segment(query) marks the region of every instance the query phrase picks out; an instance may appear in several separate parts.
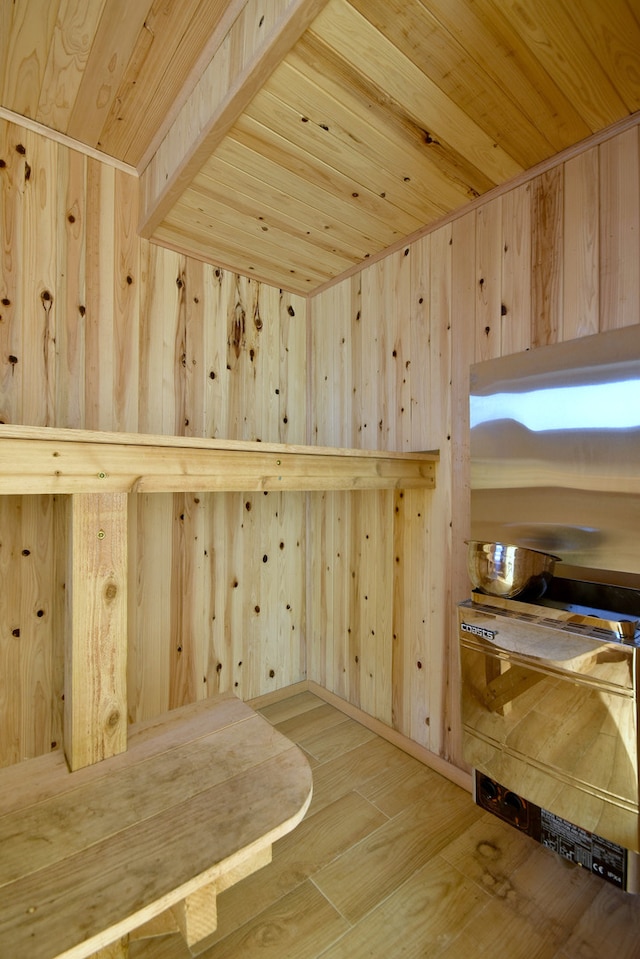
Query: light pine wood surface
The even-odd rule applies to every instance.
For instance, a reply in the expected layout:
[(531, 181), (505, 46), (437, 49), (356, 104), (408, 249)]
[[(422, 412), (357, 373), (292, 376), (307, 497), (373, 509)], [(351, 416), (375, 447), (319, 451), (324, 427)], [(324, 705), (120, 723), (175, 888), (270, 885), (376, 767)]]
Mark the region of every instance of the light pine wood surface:
[[(399, 956), (420, 959), (466, 959), (470, 957), (510, 959), (636, 959), (640, 934), (640, 900), (616, 889), (563, 860), (474, 805), (469, 794), (310, 692), (304, 691), (263, 708), (260, 713), (305, 750), (313, 770), (314, 794), (309, 813), (293, 833), (274, 844), (272, 863), (218, 896), (218, 930), (193, 953), (204, 959), (393, 959)], [(192, 955), (174, 930), (142, 930), (144, 937), (130, 943), (129, 959), (188, 959)]]
[[(136, 179), (2, 120), (0, 127), (0, 159), (4, 160), (0, 227), (8, 252), (0, 260), (0, 419), (10, 428), (64, 428), (168, 435), (171, 441), (252, 443), (320, 446), (392, 451), (440, 449), (435, 490), (296, 493), (292, 491), (140, 493), (130, 511), (128, 696), (130, 721), (136, 722), (227, 689), (248, 700), (308, 679), (365, 710), (442, 758), (462, 766), (455, 604), (469, 595), (465, 540), (469, 533), (468, 364), (628, 324), (640, 329), (640, 136), (638, 124), (562, 162), (563, 175), (541, 174), (484, 203), (307, 300), (151, 244), (137, 237)], [(47, 752), (62, 737), (66, 529), (61, 496), (0, 496), (2, 594), (0, 603), (0, 766)]]

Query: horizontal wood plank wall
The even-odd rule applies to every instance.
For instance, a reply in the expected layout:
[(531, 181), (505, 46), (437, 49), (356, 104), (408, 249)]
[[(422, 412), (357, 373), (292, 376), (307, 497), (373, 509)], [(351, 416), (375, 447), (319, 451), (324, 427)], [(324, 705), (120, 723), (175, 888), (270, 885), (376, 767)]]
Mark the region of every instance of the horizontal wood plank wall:
[[(634, 127), (472, 210), (311, 299), (310, 421), (312, 441), (320, 444), (441, 451), (434, 493), (397, 494), (391, 519), (383, 495), (377, 494), (379, 506), (336, 497), (328, 510), (312, 504), (308, 618), (309, 678), (386, 722), (444, 758), (463, 766), (460, 743), (456, 603), (468, 595), (465, 538), (469, 532), (468, 379), (470, 363), (608, 329), (640, 323), (640, 198), (639, 126)], [(370, 541), (374, 511), (386, 528)], [(363, 619), (363, 593), (366, 589), (366, 615)]]
[[(0, 420), (9, 423), (305, 443), (307, 438), (306, 389), (306, 300), (152, 245), (138, 237), (136, 179), (4, 121), (0, 125), (0, 186)], [(129, 666), (130, 719), (137, 721), (226, 688), (250, 698), (299, 681), (305, 676), (305, 494), (236, 494), (138, 496), (130, 503)], [(60, 743), (63, 687), (62, 654), (65, 552), (63, 503), (53, 497), (0, 497), (0, 766), (38, 754)]]

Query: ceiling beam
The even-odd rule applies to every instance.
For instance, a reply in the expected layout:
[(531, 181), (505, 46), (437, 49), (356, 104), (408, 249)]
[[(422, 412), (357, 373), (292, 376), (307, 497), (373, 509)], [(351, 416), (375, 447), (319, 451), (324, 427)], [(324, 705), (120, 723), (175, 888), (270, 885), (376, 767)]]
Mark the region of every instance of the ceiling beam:
[[(139, 231), (141, 235), (150, 238), (250, 102), (296, 42), (326, 5), (327, 0), (291, 0), (273, 26), (263, 37), (255, 22), (259, 9), (252, 0), (248, 0), (173, 123), (156, 152), (140, 176), (140, 194), (141, 208)], [(244, 63), (240, 58), (244, 49)], [(251, 46), (247, 55), (247, 42)]]

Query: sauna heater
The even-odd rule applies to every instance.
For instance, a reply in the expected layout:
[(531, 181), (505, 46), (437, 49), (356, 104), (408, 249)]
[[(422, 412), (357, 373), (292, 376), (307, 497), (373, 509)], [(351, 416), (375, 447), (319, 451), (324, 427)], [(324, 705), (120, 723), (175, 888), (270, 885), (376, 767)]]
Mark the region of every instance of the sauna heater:
[(638, 651), (640, 647), (640, 337), (637, 326), (474, 365), (471, 371), (471, 539), (508, 544), (554, 553), (560, 559), (544, 592), (507, 598), (476, 589), (458, 608), (464, 758), (473, 768), (475, 802), (525, 834), (628, 892), (640, 892), (640, 820), (638, 716)]

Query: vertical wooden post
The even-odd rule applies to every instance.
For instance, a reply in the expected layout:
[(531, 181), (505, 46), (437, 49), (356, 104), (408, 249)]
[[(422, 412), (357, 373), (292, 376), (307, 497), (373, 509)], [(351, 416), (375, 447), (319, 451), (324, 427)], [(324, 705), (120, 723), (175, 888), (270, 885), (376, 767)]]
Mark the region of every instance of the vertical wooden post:
[(125, 751), (127, 743), (127, 493), (78, 493), (71, 496), (65, 653), (64, 750), (71, 771)]

